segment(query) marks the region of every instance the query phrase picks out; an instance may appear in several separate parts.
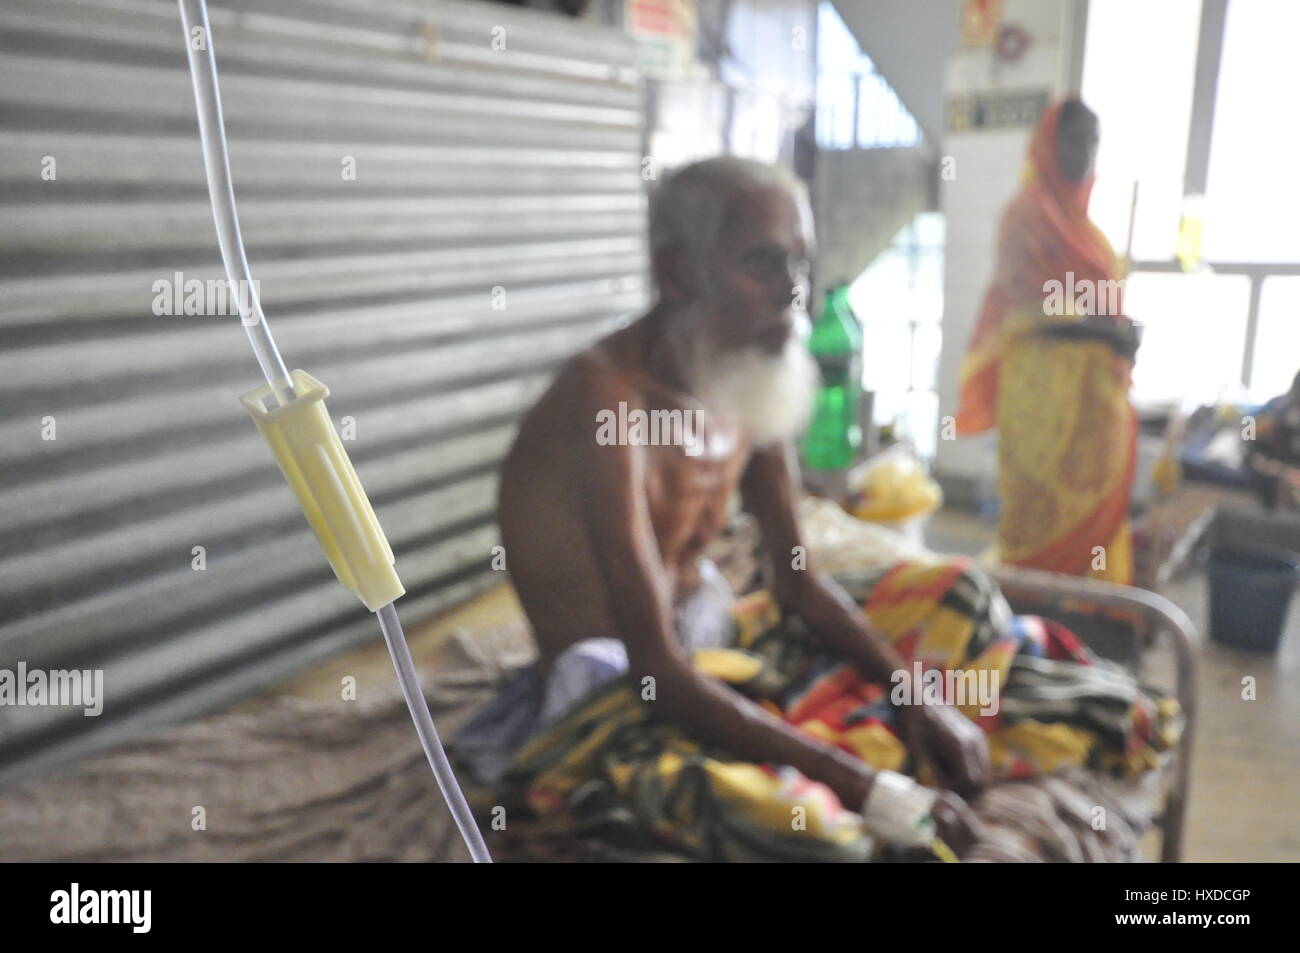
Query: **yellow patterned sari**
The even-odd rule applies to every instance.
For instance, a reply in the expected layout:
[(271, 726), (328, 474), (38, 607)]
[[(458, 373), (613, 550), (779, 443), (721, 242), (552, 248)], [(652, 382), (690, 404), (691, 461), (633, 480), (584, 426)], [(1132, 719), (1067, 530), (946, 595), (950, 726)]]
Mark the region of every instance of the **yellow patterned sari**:
[(1085, 214), (1092, 182), (1071, 183), (1060, 174), (1056, 143), (1060, 103), (1045, 112), (1032, 138), (1024, 187), (1008, 207), (1000, 227), (997, 269), (961, 371), (961, 402), (955, 422), (960, 436), (997, 428), (999, 439), (999, 493), (1003, 505), (997, 540), (997, 559), (1009, 564), (1127, 583), (1132, 582), (1133, 564), (1128, 509), (1136, 456), (1137, 419), (1128, 400), (1132, 363), (1100, 341), (1044, 337), (1036, 333), (1052, 322), (1072, 322), (1097, 313), (1096, 308), (1065, 299), (1060, 314), (1046, 315), (1047, 287), (1054, 281), (1069, 289), (1119, 280), (1119, 266), (1107, 240)]

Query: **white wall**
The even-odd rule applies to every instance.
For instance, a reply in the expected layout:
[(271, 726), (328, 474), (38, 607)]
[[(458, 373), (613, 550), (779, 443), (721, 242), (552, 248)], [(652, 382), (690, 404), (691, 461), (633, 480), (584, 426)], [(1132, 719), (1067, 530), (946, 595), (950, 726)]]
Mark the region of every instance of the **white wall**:
[[(945, 132), (941, 153), (953, 160), (954, 178), (940, 182), (940, 203), (946, 219), (943, 343), (939, 372), (940, 417), (956, 413), (958, 389), (958, 371), (994, 267), (997, 228), (1004, 207), (1017, 191), (1031, 129), (1023, 128)], [(1070, 42), (1068, 31), (1074, 0), (1006, 0), (1004, 22), (1023, 25), (1032, 40), (1022, 59), (1015, 63), (998, 63), (989, 48), (959, 49), (948, 60), (945, 79), (945, 97), (980, 91), (1047, 89), (1054, 98), (1065, 92)], [(995, 435), (951, 441), (939, 440), (934, 470), (943, 475), (989, 480), (995, 471)]]

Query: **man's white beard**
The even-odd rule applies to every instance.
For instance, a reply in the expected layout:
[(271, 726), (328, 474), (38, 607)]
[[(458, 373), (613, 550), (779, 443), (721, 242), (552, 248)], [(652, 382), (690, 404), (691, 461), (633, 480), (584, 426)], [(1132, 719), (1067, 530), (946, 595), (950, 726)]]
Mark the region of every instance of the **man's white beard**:
[(816, 363), (798, 336), (792, 334), (781, 353), (774, 355), (753, 347), (721, 354), (697, 363), (694, 384), (697, 395), (707, 408), (738, 422), (749, 435), (753, 446), (759, 447), (791, 439), (803, 430), (810, 418), (819, 377)]

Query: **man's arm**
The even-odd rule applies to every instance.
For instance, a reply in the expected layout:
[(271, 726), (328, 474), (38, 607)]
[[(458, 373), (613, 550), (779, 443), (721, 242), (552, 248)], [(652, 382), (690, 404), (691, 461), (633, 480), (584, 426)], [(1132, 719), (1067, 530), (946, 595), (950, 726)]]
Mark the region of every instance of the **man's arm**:
[[(772, 563), (774, 593), (781, 605), (799, 615), (817, 639), (854, 662), (867, 679), (890, 689), (900, 679), (910, 679), (910, 671), (884, 635), (874, 630), (852, 598), (831, 578), (816, 572), (803, 545), (795, 514), (796, 470), (790, 446), (780, 444), (755, 451), (741, 484), (745, 507), (756, 518)], [(988, 746), (982, 732), (959, 712), (946, 706), (916, 705), (899, 709), (899, 729), (921, 763), (933, 774), (937, 785), (963, 793), (971, 793), (987, 783), (990, 773)], [(802, 557), (796, 569), (796, 546)], [(923, 693), (913, 692), (911, 698), (923, 697)]]
[(808, 559), (796, 518), (795, 467), (788, 444), (777, 444), (755, 451), (742, 478), (741, 489), (745, 509), (755, 517), (772, 564), (774, 594), (781, 605), (796, 612), (826, 645), (854, 662), (867, 680), (888, 686), (894, 673), (906, 669), (903, 661), (884, 636), (873, 631), (852, 598), (829, 577), (819, 574)]
[(850, 810), (858, 810), (868, 794), (875, 771), (844, 752), (804, 734), (720, 682), (697, 673), (683, 655), (673, 630), (672, 599), (668, 576), (661, 559), (645, 493), (645, 449), (638, 446), (598, 445), (594, 439), (596, 411), (617, 408), (620, 400), (636, 406), (637, 396), (599, 367), (583, 369), (577, 397), (578, 433), (587, 435), (575, 449), (585, 505), (586, 528), (602, 577), (603, 589), (619, 635), (627, 647), (631, 673), (638, 678), (654, 677), (655, 700), (646, 702), (656, 715), (678, 724), (697, 739), (746, 760), (792, 765), (810, 778), (827, 784)]

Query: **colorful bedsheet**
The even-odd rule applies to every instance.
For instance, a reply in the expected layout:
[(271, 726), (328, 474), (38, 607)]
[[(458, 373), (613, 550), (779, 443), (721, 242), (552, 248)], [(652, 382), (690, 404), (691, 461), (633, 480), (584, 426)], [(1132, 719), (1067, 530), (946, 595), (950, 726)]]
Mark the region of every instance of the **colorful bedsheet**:
[[(598, 687), (566, 716), (524, 741), (497, 783), (469, 790), (486, 829), (509, 832), (511, 841), (579, 832), (642, 848), (651, 843), (700, 860), (779, 860), (864, 861), (882, 854), (862, 830), (859, 815), (841, 805), (829, 789), (786, 766), (751, 764), (699, 745), (641, 701), (639, 680), (629, 675)], [(995, 776), (1024, 779), (1072, 765), (1131, 776), (1150, 770), (1176, 742), (1181, 724), (1176, 703), (1092, 654), (1070, 631), (1046, 619), (1013, 616), (994, 584), (968, 560), (914, 561), (836, 577), (911, 666), (918, 665), (944, 702), (965, 701), (959, 708), (988, 734)], [(823, 648), (797, 616), (782, 611), (767, 592), (757, 592), (735, 603), (736, 648), (695, 651), (692, 663), (813, 735), (850, 752), (876, 767), (912, 772), (908, 751), (895, 732), (890, 688), (865, 682), (852, 667)], [(959, 671), (996, 688), (995, 702), (948, 697), (955, 687), (975, 682), (942, 677)]]

